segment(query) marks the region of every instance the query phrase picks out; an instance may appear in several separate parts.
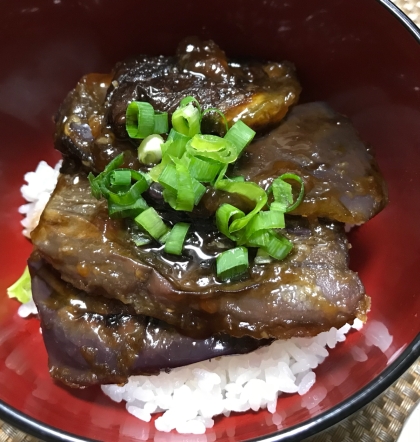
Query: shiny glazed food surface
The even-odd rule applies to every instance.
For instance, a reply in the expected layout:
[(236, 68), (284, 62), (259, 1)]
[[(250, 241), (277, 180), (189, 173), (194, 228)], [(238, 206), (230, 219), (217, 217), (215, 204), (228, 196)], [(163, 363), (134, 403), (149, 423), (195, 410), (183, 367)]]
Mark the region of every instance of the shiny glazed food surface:
[(89, 296), (61, 279), (59, 273), (55, 271), (34, 252), (29, 259), (29, 265), (32, 276), (32, 289), (34, 299), (38, 307), (43, 333), (43, 338), (48, 352), (50, 372), (52, 377), (72, 387), (79, 387), (105, 383), (125, 383), (128, 376), (139, 374), (156, 374), (163, 370), (229, 354), (247, 353), (263, 345), (269, 344), (269, 340), (257, 340), (247, 337), (239, 339), (220, 334), (216, 337), (199, 340), (189, 338), (177, 332), (173, 327), (149, 317), (136, 315), (132, 307), (118, 301), (96, 296)]
[(223, 332), (236, 336), (249, 335), (257, 338), (284, 337), (295, 335), (311, 335), (335, 325), (339, 327), (356, 316), (365, 317), (369, 304), (358, 276), (347, 268), (347, 242), (342, 224), (291, 218), (286, 234), (295, 243), (295, 251), (285, 260), (251, 268), (249, 274), (237, 282), (221, 283), (215, 278), (214, 257), (225, 247), (211, 221), (206, 224), (202, 220), (193, 227), (195, 234), (186, 244), (187, 256), (179, 258), (165, 254), (162, 246), (155, 248), (135, 246), (123, 221), (109, 219), (105, 201), (97, 201), (90, 193), (90, 185), (85, 175), (61, 175), (57, 187), (42, 216), (39, 225), (31, 235), (36, 250), (60, 273), (62, 278), (88, 293), (118, 299), (126, 304), (131, 304), (137, 313), (158, 318), (194, 336), (203, 336)]
[[(331, 410), (349, 412), (348, 405), (368, 400), (370, 383), (385, 385), (390, 369), (396, 377), (404, 367), (398, 357), (405, 349), (412, 349), (418, 330), (420, 300), (416, 293), (419, 204), (413, 204), (419, 197), (418, 151), (419, 129), (418, 61), (419, 49), (417, 41), (389, 11), (376, 1), (330, 2), (314, 0), (310, 2), (233, 4), (227, 9), (224, 2), (214, 3), (214, 8), (203, 8), (195, 2), (182, 3), (187, 14), (174, 21), (181, 8), (166, 2), (145, 5), (144, 14), (153, 12), (151, 8), (165, 8), (167, 14), (161, 14), (161, 33), (156, 36), (156, 22), (151, 20), (138, 27), (138, 15), (131, 13), (137, 2), (112, 2), (105, 7), (103, 3), (41, 2), (38, 12), (21, 11), (23, 4), (7, 4), (0, 33), (9, 44), (1, 46), (2, 59), (7, 60), (2, 69), (1, 112), (2, 148), (0, 152), (4, 191), (1, 195), (4, 216), (0, 218), (2, 246), (8, 253), (2, 255), (0, 327), (2, 332), (0, 348), (0, 399), (32, 419), (84, 438), (132, 441), (140, 438), (152, 440), (166, 435), (154, 431), (153, 424), (143, 424), (126, 414), (124, 407), (111, 403), (96, 389), (73, 392), (52, 383), (45, 369), (47, 362), (37, 319), (25, 321), (16, 316), (17, 303), (6, 300), (6, 289), (20, 275), (30, 248), (21, 235), (17, 208), (21, 203), (19, 191), (24, 173), (33, 169), (41, 159), (58, 160), (51, 152), (52, 115), (69, 89), (86, 72), (108, 72), (116, 61), (134, 53), (173, 54), (176, 43), (188, 33), (214, 38), (231, 55), (294, 60), (304, 85), (303, 101), (324, 99), (337, 110), (351, 118), (363, 138), (375, 147), (379, 164), (387, 180), (391, 203), (382, 214), (352, 233), (351, 268), (359, 271), (375, 307), (370, 314), (367, 328), (349, 337), (346, 343), (339, 345), (317, 372), (318, 388), (304, 397), (286, 396), (281, 398), (280, 418), (274, 422), (267, 411), (220, 419), (208, 435), (224, 441), (266, 437), (293, 437), (299, 429), (289, 430), (305, 421), (305, 429), (315, 429), (332, 415)], [(368, 344), (369, 322), (385, 324), (394, 339), (386, 354)], [(355, 361), (352, 350), (362, 348), (368, 357), (364, 362)], [(111, 22), (122, 38), (110, 39), (107, 23)], [(125, 20), (114, 20), (117, 12)], [(26, 104), (17, 110), (13, 103)], [(138, 38), (126, 33), (131, 28)], [(30, 39), (24, 30), (31, 30)]]
[[(189, 38), (180, 44), (176, 57), (138, 57), (132, 61), (119, 63), (111, 76), (92, 74), (85, 76), (67, 96), (56, 118), (56, 148), (64, 154), (63, 173), (32, 237), (36, 252), (58, 272), (61, 278), (86, 295), (119, 300), (124, 316), (129, 305), (132, 315), (142, 315), (163, 321), (187, 336), (204, 339), (225, 334), (238, 338), (283, 339), (294, 336), (313, 336), (334, 326), (338, 328), (358, 318), (365, 321), (371, 303), (358, 276), (348, 268), (348, 245), (342, 224), (333, 221), (363, 222), (375, 215), (387, 202), (385, 185), (371, 153), (360, 139), (349, 121), (322, 103), (309, 103), (292, 108), (279, 126), (274, 128), (298, 94), (284, 91), (284, 87), (299, 87), (296, 78), (291, 79), (291, 64), (286, 72), (278, 63), (229, 63), (215, 42)], [(172, 113), (180, 99), (192, 94), (207, 108), (218, 105), (232, 123), (239, 117), (259, 130), (261, 121), (268, 132), (250, 145), (225, 175), (243, 177), (258, 184), (267, 191), (272, 181), (283, 173), (295, 173), (302, 178), (305, 191), (305, 207), (288, 217), (282, 233), (295, 247), (286, 259), (258, 265), (254, 261), (256, 250), (249, 250), (251, 267), (239, 277), (225, 282), (216, 276), (216, 259), (221, 252), (231, 249), (235, 244), (217, 230), (214, 215), (222, 203), (228, 202), (248, 213), (255, 204), (244, 195), (220, 191), (208, 185), (205, 197), (192, 213), (174, 210), (164, 200), (160, 183), (153, 183), (143, 196), (170, 226), (185, 219), (191, 225), (181, 256), (169, 255), (159, 242), (137, 247), (135, 238), (142, 231), (133, 220), (109, 217), (105, 200), (93, 198), (86, 172), (103, 168), (98, 158), (114, 158), (118, 151), (125, 153), (125, 162), (137, 169), (148, 170), (147, 165), (136, 162), (136, 139), (129, 139), (125, 129), (125, 110), (132, 100), (149, 101), (157, 110)], [(84, 344), (78, 350), (79, 374), (50, 362), (51, 374), (71, 386), (97, 383), (99, 357), (92, 344), (89, 355)], [(135, 366), (140, 352), (145, 358), (144, 321), (132, 317), (127, 319), (138, 338), (137, 347), (127, 352), (120, 344), (122, 366), (115, 369), (115, 363), (104, 363), (99, 377), (105, 382), (118, 372), (120, 382), (140, 369)], [(51, 312), (43, 308), (41, 316), (49, 353), (58, 353), (48, 337)], [(115, 332), (98, 325), (102, 335), (102, 343), (114, 354)], [(70, 343), (82, 324), (67, 322), (61, 333)], [(201, 130), (219, 131), (218, 121), (207, 118), (201, 124)], [(79, 365), (84, 359), (87, 363), (84, 377)], [(60, 320), (59, 314), (53, 330), (58, 331)], [(62, 304), (67, 305), (67, 296), (62, 296)], [(89, 331), (89, 325), (90, 321), (82, 321)]]

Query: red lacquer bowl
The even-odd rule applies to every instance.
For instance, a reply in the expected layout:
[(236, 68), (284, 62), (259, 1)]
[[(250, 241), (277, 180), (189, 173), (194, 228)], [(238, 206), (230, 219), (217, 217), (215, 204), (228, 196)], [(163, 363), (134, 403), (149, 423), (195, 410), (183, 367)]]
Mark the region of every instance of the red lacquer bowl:
[[(172, 54), (182, 37), (193, 35), (214, 39), (230, 55), (294, 61), (304, 90), (302, 101), (323, 100), (350, 117), (364, 139), (375, 148), (378, 161), (388, 183), (390, 204), (384, 211), (365, 226), (351, 232), (352, 245), (351, 267), (359, 272), (373, 303), (368, 325), (359, 333), (353, 332), (316, 371), (318, 382), (305, 396), (285, 395), (279, 399), (276, 418), (266, 411), (218, 418), (214, 428), (201, 438), (194, 435), (190, 440), (300, 440), (340, 420), (371, 400), (399, 377), (420, 354), (420, 299), (418, 285), (420, 255), (420, 32), (389, 0), (336, 0), (242, 1), (214, 0), (206, 3), (194, 0), (172, 2), (161, 0), (150, 2), (138, 0), (23, 0), (12, 2), (3, 0), (0, 27), (2, 66), (0, 72), (0, 166), (1, 188), (0, 245), (0, 417), (31, 433), (48, 440), (73, 441), (91, 439), (107, 441), (168, 440), (189, 440), (188, 436), (155, 432), (154, 425), (140, 422), (125, 412), (124, 405), (113, 403), (96, 388), (76, 392), (55, 384), (48, 375), (47, 362), (37, 319), (21, 320), (17, 314), (18, 303), (7, 298), (6, 289), (22, 272), (32, 246), (21, 234), (17, 209), (23, 202), (19, 191), (25, 172), (33, 170), (42, 158), (54, 163), (58, 158), (52, 147), (52, 116), (67, 93), (83, 74), (94, 71), (108, 72), (116, 61), (138, 53)], [(371, 344), (379, 335), (392, 335), (392, 342), (386, 350)]]

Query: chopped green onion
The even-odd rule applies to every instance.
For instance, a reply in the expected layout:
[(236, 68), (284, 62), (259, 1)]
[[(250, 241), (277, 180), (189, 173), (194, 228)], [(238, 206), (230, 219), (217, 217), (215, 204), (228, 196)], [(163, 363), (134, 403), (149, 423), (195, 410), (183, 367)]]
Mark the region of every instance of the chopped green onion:
[(165, 224), (159, 215), (153, 207), (150, 207), (144, 211), (137, 216), (134, 220), (140, 226), (149, 234), (155, 239), (158, 240), (168, 232), (169, 230), (168, 226)]
[(216, 178), (216, 179), (212, 184), (215, 189), (217, 189), (217, 186), (219, 182), (225, 178), (225, 176), (228, 166), (228, 164), (225, 164), (225, 165), (221, 170)]
[(120, 187), (117, 192), (114, 192), (110, 183), (111, 172), (103, 177), (100, 187), (102, 194), (111, 202), (121, 205), (132, 205), (150, 185), (149, 177), (141, 172), (128, 169), (124, 169), (130, 172), (131, 178), (137, 181), (131, 187), (127, 186)]
[(31, 284), (31, 278), (27, 265), (23, 273), (16, 282), (7, 289), (7, 293), (10, 298), (15, 298), (22, 303), (26, 303), (30, 301), (32, 297)]
[(175, 130), (187, 136), (192, 137), (200, 132), (200, 112), (191, 102), (185, 106), (177, 108), (172, 116), (172, 125)]
[(226, 164), (234, 162), (237, 158), (237, 154), (235, 146), (228, 140), (214, 135), (207, 135), (197, 134), (186, 144), (186, 151), (193, 156), (198, 156), (211, 159), (222, 164)]
[(233, 220), (238, 219), (245, 217), (245, 213), (239, 209), (229, 204), (225, 203), (218, 208), (216, 212), (216, 224), (219, 231), (232, 240), (236, 240), (236, 237), (230, 233), (229, 229), (229, 225)]
[(177, 158), (181, 158), (185, 152), (185, 148), (187, 143), (191, 138), (173, 129), (169, 133), (167, 141), (162, 145), (162, 155), (169, 155)]
[(205, 187), (190, 175), (185, 165), (178, 161), (177, 164), (168, 164), (160, 175), (158, 181), (164, 188), (163, 196), (165, 200), (170, 206), (176, 210), (192, 211), (194, 206), (201, 198), (205, 191)]
[(237, 176), (236, 177), (232, 177), (228, 178), (232, 181), (237, 182), (244, 182), (245, 180), (246, 179), (242, 176)]
[(111, 218), (134, 218), (149, 207), (145, 200), (140, 196), (139, 196), (137, 200), (132, 203), (127, 205), (119, 204), (110, 200), (108, 202), (108, 213)]
[(204, 110), (201, 116), (201, 120), (203, 118), (206, 113), (215, 112), (219, 114), (222, 118), (223, 122), (225, 126), (226, 132), (227, 133), (229, 129), (227, 120), (225, 114), (218, 109), (216, 108), (209, 108), (205, 110)]
[(271, 210), (286, 212), (287, 207), (293, 203), (292, 187), (290, 184), (278, 177), (273, 182), (271, 186), (269, 187), (268, 192), (269, 194), (272, 190), (274, 200), (270, 207)]
[(150, 236), (143, 232), (133, 232), (130, 238), (136, 246), (140, 247), (150, 243), (152, 240)]
[(92, 195), (97, 199), (100, 199), (102, 195), (102, 191), (101, 190), (99, 181), (95, 177), (91, 171), (88, 175), (88, 179), (90, 183)]
[[(289, 173), (285, 173), (280, 176), (274, 180), (272, 184), (268, 190), (268, 193), (272, 192), (273, 194), (274, 200), (270, 207), (273, 210), (286, 212), (290, 212), (297, 208), (298, 205), (302, 202), (304, 195), (304, 185), (303, 181), (301, 177), (295, 174)], [(292, 180), (297, 181), (300, 185), (300, 189), (299, 194), (294, 204), (293, 199), (292, 186), (284, 180)]]
[(261, 211), (255, 215), (245, 227), (245, 232), (246, 238), (250, 237), (256, 233), (267, 230), (286, 227), (285, 226), (284, 212), (274, 211)]
[(124, 160), (124, 154), (122, 153), (117, 156), (105, 167), (103, 172), (99, 174), (97, 178), (102, 175), (106, 174), (109, 172), (118, 168), (123, 164)]
[(138, 148), (138, 158), (141, 163), (148, 165), (152, 164), (156, 164), (160, 162), (162, 158), (162, 146), (164, 142), (163, 138), (157, 134), (153, 134), (145, 138), (141, 143)]
[(206, 187), (197, 180), (196, 179), (192, 179), (193, 190), (194, 198), (194, 205), (197, 205), (206, 191)]
[(272, 257), (278, 260), (283, 260), (290, 253), (293, 248), (293, 244), (285, 237), (281, 235), (276, 235), (272, 232), (270, 232), (270, 240), (263, 249)]
[(177, 204), (177, 191), (172, 189), (168, 187), (169, 188), (164, 188), (162, 195), (163, 194), (164, 201), (168, 203), (174, 210), (176, 210)]
[(184, 107), (191, 103), (195, 105), (201, 114), (201, 107), (197, 99), (191, 96), (187, 96), (181, 100), (179, 107)]
[(126, 129), (129, 137), (134, 138), (145, 138), (153, 133), (155, 117), (154, 116), (154, 111), (153, 107), (150, 103), (144, 102), (132, 101), (128, 106), (126, 112)]
[(255, 202), (255, 208), (244, 217), (234, 220), (229, 227), (229, 232), (232, 233), (245, 227), (248, 223), (267, 203), (267, 193), (259, 186), (252, 182), (237, 182), (229, 180), (220, 180), (215, 186), (216, 189), (232, 193), (236, 193), (245, 197), (250, 200)]
[(149, 172), (149, 175), (153, 181), (157, 182), (161, 174), (167, 165), (171, 163), (171, 158), (168, 156), (163, 156), (162, 161), (151, 169)]
[[(285, 226), (284, 214), (295, 209), (303, 201), (304, 187), (303, 179), (293, 173), (285, 173), (274, 180), (267, 192), (253, 182), (246, 182), (243, 175), (229, 179), (225, 177), (229, 164), (233, 163), (255, 136), (255, 132), (240, 120), (229, 129), (225, 115), (218, 109), (208, 109), (202, 112), (199, 103), (194, 97), (189, 96), (184, 98), (172, 116), (172, 128), (165, 143), (158, 133), (168, 132), (168, 118), (166, 113), (157, 113), (149, 103), (131, 102), (126, 110), (126, 125), (128, 134), (134, 138), (144, 138), (138, 149), (139, 160), (145, 164), (156, 164), (147, 175), (130, 169), (118, 169), (124, 161), (123, 153), (117, 157), (95, 178), (92, 173), (88, 175), (93, 195), (99, 199), (102, 195), (107, 199), (110, 217), (135, 217), (135, 222), (148, 233), (132, 239), (140, 246), (150, 241), (149, 235), (164, 244), (166, 253), (181, 254), (189, 224), (179, 222), (171, 230), (152, 207), (148, 207), (141, 195), (149, 187), (151, 180), (162, 184), (164, 200), (175, 210), (192, 211), (207, 190), (203, 183), (211, 183), (214, 189), (237, 194), (254, 203), (254, 207), (248, 214), (229, 204), (224, 204), (216, 210), (216, 224), (221, 233), (237, 243), (237, 247), (222, 253), (216, 259), (218, 277), (224, 280), (234, 278), (246, 271), (248, 267), (248, 247), (258, 247), (255, 263), (262, 264), (286, 257), (293, 247), (289, 240), (275, 231)], [(216, 112), (223, 117), (227, 132), (224, 137), (199, 133), (202, 117), (208, 112)], [(300, 185), (299, 195), (294, 203), (292, 184), (288, 180), (297, 181)], [(269, 210), (261, 211), (266, 206), (269, 193), (274, 194)]]
[(243, 150), (243, 149), (249, 145), (257, 132), (253, 130), (240, 120), (238, 120), (228, 131), (223, 138), (228, 140), (236, 147), (237, 151), (238, 157)]
[(206, 160), (196, 157), (192, 156), (189, 161), (188, 170), (192, 177), (196, 179), (201, 182), (211, 182), (215, 179), (217, 175), (223, 168), (223, 164), (208, 159)]
[(153, 134), (158, 134), (167, 133), (168, 131), (168, 113), (166, 112), (155, 112), (154, 117), (154, 125)]
[(164, 169), (160, 175), (158, 181), (164, 188), (169, 188), (175, 191), (179, 188), (178, 187), (177, 173), (175, 165), (173, 163), (169, 163)]
[(192, 138), (190, 142), (190, 146), (197, 151), (202, 152), (216, 152), (225, 149), (227, 145), (224, 139), (218, 136), (214, 135), (209, 135), (197, 134)]
[(256, 247), (260, 247), (269, 254), (269, 255), (278, 260), (282, 260), (289, 254), (293, 247), (292, 243), (285, 237), (281, 235), (277, 235), (272, 231), (269, 230), (265, 231), (261, 231), (251, 236), (248, 240), (247, 246)]
[(219, 254), (216, 259), (217, 275), (222, 280), (232, 279), (242, 274), (247, 270), (249, 265), (248, 260), (248, 250), (244, 247), (237, 247), (226, 251)]
[(174, 226), (170, 232), (165, 244), (165, 248), (164, 249), (166, 253), (177, 255), (181, 255), (185, 238), (190, 227), (190, 224), (181, 222), (174, 225)]
[(112, 171), (116, 169), (121, 166), (124, 161), (124, 155), (125, 154), (121, 153), (111, 161), (99, 175), (95, 177), (90, 171), (88, 177), (91, 187), (92, 194), (96, 199), (100, 199), (102, 195), (101, 184), (106, 176)]
[(165, 244), (170, 234), (170, 229), (168, 229), (168, 231), (163, 235), (159, 238), (159, 242), (162, 244)]
[(181, 158), (185, 152), (185, 147), (190, 138), (178, 132), (173, 129), (171, 129), (166, 142), (161, 145), (162, 153), (162, 161), (151, 169), (149, 172), (149, 174), (154, 181), (158, 181), (160, 175), (167, 165), (171, 163), (171, 157)]
[(184, 165), (178, 163), (175, 167), (176, 169), (177, 187), (176, 210), (192, 211), (194, 207), (194, 194), (192, 178), (188, 171)]
[(126, 186), (131, 184), (131, 174), (130, 170), (124, 169), (120, 170), (115, 170), (110, 173), (110, 182), (111, 186)]
[(264, 249), (260, 248), (259, 248), (255, 257), (254, 262), (259, 265), (271, 263), (273, 259)]
[(304, 183), (301, 177), (295, 174), (289, 173), (285, 173), (279, 177), (283, 180), (287, 180), (285, 179), (297, 181), (300, 185), (300, 189), (299, 194), (294, 204), (287, 208), (286, 213), (290, 212), (297, 208), (303, 200), (305, 187), (304, 189)]

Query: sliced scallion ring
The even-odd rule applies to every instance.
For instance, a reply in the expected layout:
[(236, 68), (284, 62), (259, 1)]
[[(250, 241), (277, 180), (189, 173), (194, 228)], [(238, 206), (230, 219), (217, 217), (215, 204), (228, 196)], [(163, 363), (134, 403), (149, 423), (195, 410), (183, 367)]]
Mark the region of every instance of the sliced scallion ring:
[(213, 160), (224, 164), (233, 163), (237, 158), (237, 154), (235, 146), (228, 140), (214, 135), (207, 135), (197, 134), (186, 144), (186, 151), (191, 155)]
[(236, 236), (230, 233), (229, 228), (230, 223), (236, 219), (239, 219), (245, 217), (245, 213), (232, 205), (225, 203), (218, 208), (216, 212), (216, 225), (219, 231), (232, 240), (236, 240)]
[(285, 237), (281, 235), (275, 234), (273, 231), (268, 230), (264, 231), (261, 231), (251, 236), (248, 240), (247, 245), (253, 247), (259, 247), (266, 251), (269, 255), (278, 260), (284, 259), (290, 252), (293, 248), (293, 244)]
[(216, 108), (208, 108), (202, 112), (201, 119), (202, 120), (205, 114), (213, 112), (219, 114), (222, 118), (225, 127), (226, 133), (227, 133), (229, 129), (228, 123), (226, 117), (223, 112)]
[(228, 131), (223, 138), (228, 140), (236, 147), (237, 151), (238, 157), (242, 151), (249, 145), (255, 136), (256, 132), (240, 120), (238, 120)]
[(166, 241), (164, 249), (166, 253), (177, 255), (181, 255), (185, 239), (188, 231), (190, 227), (190, 224), (181, 222), (174, 225)]
[(168, 131), (168, 113), (166, 112), (155, 112), (154, 115), (154, 123), (153, 134), (158, 134), (167, 133)]
[(104, 179), (110, 172), (116, 169), (122, 165), (124, 161), (124, 154), (122, 153), (116, 157), (105, 167), (104, 171), (95, 177), (90, 171), (88, 177), (91, 187), (92, 194), (96, 199), (100, 199), (102, 195), (101, 186)]
[(261, 265), (270, 263), (274, 260), (273, 259), (264, 249), (260, 248), (257, 251), (257, 253), (254, 259), (255, 264)]
[(144, 102), (132, 101), (128, 106), (126, 112), (126, 129), (129, 137), (134, 138), (138, 138), (140, 139), (145, 138), (153, 133), (154, 125), (154, 108), (150, 103)]
[(145, 200), (140, 196), (136, 201), (131, 204), (127, 205), (123, 205), (116, 203), (112, 201), (108, 201), (108, 210), (110, 218), (134, 218), (138, 216), (138, 215), (149, 207)]
[(176, 205), (175, 210), (181, 210), (191, 212), (194, 207), (194, 194), (192, 178), (185, 166), (181, 164), (176, 164), (175, 169), (176, 169), (177, 189)]
[(199, 111), (200, 115), (202, 112), (201, 107), (198, 101), (195, 97), (189, 96), (187, 96), (180, 101), (180, 103), (179, 107), (184, 107), (191, 103), (195, 105)]
[(111, 172), (110, 177), (110, 182), (111, 186), (115, 187), (116, 186), (127, 186), (131, 184), (131, 174), (130, 170), (126, 169), (121, 169), (123, 170), (115, 170)]
[(147, 233), (155, 239), (158, 240), (162, 237), (169, 232), (169, 228), (163, 221), (159, 215), (154, 208), (150, 207), (137, 216), (134, 220), (137, 224), (143, 228)]
[(245, 227), (245, 233), (246, 239), (257, 233), (263, 231), (274, 229), (278, 229), (286, 227), (285, 226), (284, 212), (275, 211), (261, 211), (255, 215)]
[(215, 179), (218, 174), (222, 169), (224, 165), (218, 162), (213, 161), (209, 159), (205, 160), (198, 157), (190, 156), (188, 166), (188, 170), (192, 177), (196, 179), (201, 182), (211, 182)]
[(185, 106), (181, 107), (178, 107), (172, 115), (172, 125), (174, 129), (182, 134), (187, 136), (192, 137), (200, 132), (200, 112), (191, 102)]
[[(272, 192), (274, 200), (270, 207), (272, 210), (281, 211), (287, 213), (292, 211), (298, 207), (302, 201), (304, 196), (304, 183), (301, 177), (295, 174), (291, 173), (285, 173), (275, 179), (267, 191), (268, 194)], [(299, 194), (294, 203), (293, 204), (293, 200), (292, 185), (284, 180), (290, 180), (298, 182), (300, 186)]]
[(267, 193), (259, 186), (252, 182), (237, 182), (229, 180), (220, 180), (215, 186), (216, 189), (232, 193), (236, 193), (256, 203), (253, 210), (243, 217), (235, 220), (229, 225), (229, 232), (233, 233), (245, 227), (248, 223), (267, 203)]
[(249, 265), (248, 258), (248, 252), (247, 248), (243, 247), (237, 247), (221, 253), (217, 256), (216, 261), (217, 275), (220, 279), (225, 280), (236, 278), (247, 271)]

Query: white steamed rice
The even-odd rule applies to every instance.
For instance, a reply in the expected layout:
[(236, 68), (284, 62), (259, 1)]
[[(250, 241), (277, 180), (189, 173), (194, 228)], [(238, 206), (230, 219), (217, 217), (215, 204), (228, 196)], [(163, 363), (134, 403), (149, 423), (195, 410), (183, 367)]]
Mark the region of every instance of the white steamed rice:
[[(363, 325), (361, 321), (356, 319), (353, 326), (347, 324), (339, 329), (333, 328), (312, 338), (294, 338), (282, 341), (276, 341), (269, 346), (261, 348), (247, 355), (237, 355), (218, 358), (175, 369), (168, 373), (163, 372), (156, 376), (132, 376), (126, 385), (104, 385), (101, 390), (116, 402), (126, 401), (127, 411), (141, 420), (149, 422), (153, 413), (164, 412), (155, 421), (156, 428), (161, 431), (168, 432), (174, 429), (180, 433), (202, 434), (214, 424), (214, 416), (223, 414), (227, 416), (232, 412), (256, 411), (266, 407), (270, 413), (275, 413), (278, 396), (282, 393), (296, 393), (303, 395), (314, 385), (316, 378), (314, 370), (329, 354), (327, 348), (334, 348), (336, 344), (345, 340), (346, 333), (353, 327), (359, 330)], [(29, 237), (31, 232), (39, 222), (39, 218), (57, 182), (60, 163), (53, 168), (42, 160), (36, 170), (25, 174), (26, 185), (21, 188), (22, 196), (29, 202), (18, 209), (25, 217), (22, 221), (24, 235)], [(32, 300), (20, 307), (19, 314), (24, 317), (37, 312)]]
[(61, 161), (53, 168), (48, 165), (45, 161), (41, 161), (34, 172), (29, 172), (24, 175), (24, 180), (28, 183), (21, 187), (21, 193), (23, 197), (28, 203), (19, 207), (19, 212), (25, 216), (21, 222), (24, 228), (23, 233), (25, 236), (30, 237), (30, 233), (37, 225), (42, 212), (50, 197), (50, 196), (56, 185), (59, 173), (59, 169), (61, 165)]
[[(280, 340), (246, 355), (227, 356), (175, 369), (168, 373), (163, 372), (156, 376), (132, 376), (126, 385), (103, 385), (102, 390), (113, 400), (119, 402), (126, 401), (127, 411), (143, 421), (150, 422), (153, 413), (165, 412), (155, 420), (156, 429), (167, 433), (173, 429), (181, 433), (201, 434), (214, 425), (213, 417), (222, 414), (227, 416), (232, 412), (256, 411), (263, 408), (274, 414), (276, 410), (278, 396), (282, 393), (296, 393), (303, 395), (314, 385), (316, 378), (314, 370), (329, 354), (327, 348), (334, 348), (338, 342), (343, 342), (351, 326), (347, 324), (338, 330), (333, 328), (312, 338), (294, 338), (282, 341)], [(362, 321), (355, 320), (353, 327), (359, 330), (362, 326)]]

